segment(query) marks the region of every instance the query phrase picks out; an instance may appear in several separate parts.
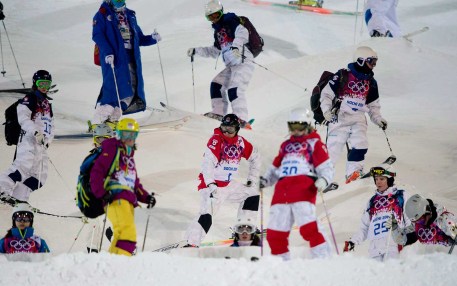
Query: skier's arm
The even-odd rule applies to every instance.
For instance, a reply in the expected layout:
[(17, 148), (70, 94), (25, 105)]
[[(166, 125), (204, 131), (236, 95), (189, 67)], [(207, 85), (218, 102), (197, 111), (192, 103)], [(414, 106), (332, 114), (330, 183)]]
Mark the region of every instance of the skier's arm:
[(214, 175), (215, 169), (219, 161), (221, 152), (221, 144), (219, 136), (212, 136), (209, 140), (207, 144), (207, 148), (204, 153), (203, 157), (202, 168), (202, 173), (204, 181), (207, 185), (215, 182)]
[(404, 228), (399, 227), (392, 229), (392, 237), (395, 242), (396, 243), (400, 245), (405, 246), (415, 243), (418, 239), (417, 235), (415, 231), (415, 226), (412, 224)]
[(332, 109), (333, 101), (336, 96), (338, 92), (339, 84), (339, 77), (338, 73), (333, 76), (333, 77), (323, 89), (322, 88), (320, 99), (320, 104), (322, 111), (324, 114)]
[(439, 228), (443, 230), (443, 232), (454, 240), (456, 239), (457, 235), (457, 230), (456, 219), (454, 215), (453, 214), (446, 211), (439, 216), (436, 221)]
[(330, 160), (326, 146), (319, 140), (314, 143), (314, 150), (312, 154), (314, 167), (315, 167), (316, 174), (318, 178), (324, 178), (328, 184), (333, 180), (334, 174), (334, 167), (332, 161)]
[(49, 253), (50, 251), (50, 250), (45, 240), (44, 239), (40, 239), (41, 241), (39, 252), (40, 253)]
[(34, 121), (31, 119), (32, 113), (32, 111), (28, 105), (25, 105), (21, 103), (17, 105), (17, 111), (18, 121), (21, 127), (21, 129), (32, 135), (37, 131), (35, 125)]
[(5, 253), (6, 251), (4, 248), (4, 242), (5, 244), (4, 239), (3, 237), (1, 240), (0, 238), (0, 253)]
[(368, 202), (368, 204), (364, 211), (362, 215), (361, 220), (360, 226), (358, 232), (357, 232), (351, 237), (350, 242), (351, 240), (354, 244), (358, 245), (367, 239), (367, 237), (369, 226), (371, 222), (370, 216), (368, 212), (369, 204)]
[(107, 38), (106, 39), (105, 30), (107, 29), (105, 20), (103, 15), (99, 12), (97, 12), (94, 17), (93, 20), (92, 40), (96, 43), (102, 53), (106, 55), (113, 55), (114, 53), (113, 49), (110, 44)]
[(104, 187), (104, 182), (116, 155), (117, 149), (115, 139), (106, 139), (102, 144), (102, 152), (95, 161), (90, 173), (90, 184), (93, 195), (98, 198), (102, 198), (107, 192)]
[(256, 183), (259, 181), (260, 167), (261, 162), (260, 155), (257, 149), (252, 146), (252, 144), (245, 140), (244, 139), (245, 145), (244, 153), (243, 155), (247, 160), (249, 164), (249, 170), (248, 174), (247, 181), (255, 182)]
[(217, 47), (213, 46), (208, 46), (210, 47), (199, 47), (195, 48), (195, 54), (196, 54), (203, 57), (209, 57), (216, 58), (220, 55), (221, 51)]
[(152, 35), (144, 35), (141, 29), (137, 23), (135, 23), (136, 27), (136, 30), (138, 34), (139, 40), (139, 46), (148, 46), (156, 44), (157, 42), (153, 37), (152, 39)]
[(149, 203), (149, 199), (150, 193), (144, 189), (144, 188), (141, 183), (139, 178), (137, 177), (135, 184), (135, 193), (138, 200), (139, 201), (143, 203)]
[(238, 48), (240, 52), (242, 51), (243, 47), (243, 45), (247, 44), (249, 41), (249, 32), (243, 25), (239, 24), (236, 29), (234, 35), (235, 33), (235, 37), (232, 43), (232, 47), (234, 47)]

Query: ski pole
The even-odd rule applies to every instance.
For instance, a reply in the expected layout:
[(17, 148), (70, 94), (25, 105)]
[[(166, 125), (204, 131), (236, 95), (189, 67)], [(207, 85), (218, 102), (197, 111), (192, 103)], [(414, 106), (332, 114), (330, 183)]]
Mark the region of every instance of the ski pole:
[(2, 22), (8, 42), (12, 52), (13, 57), (15, 61), (16, 66), (18, 70), (19, 75), (23, 86), (25, 89), (25, 84), (20, 71), (16, 57), (12, 46), (11, 43), (6, 27), (4, 22), (2, 19)]
[(148, 214), (146, 224), (144, 237), (142, 249), (142, 252), (144, 252), (145, 244), (147, 235), (148, 227), (150, 216), (150, 214)]
[[(158, 51), (159, 59), (161, 70), (163, 81), (163, 82), (165, 93), (167, 105), (169, 104), (168, 97), (168, 95), (166, 85), (164, 74), (164, 72), (162, 62), (160, 51), (159, 44), (158, 40), (157, 43), (156, 43)], [(156, 28), (155, 30), (154, 28), (154, 33), (157, 34)]]
[(258, 63), (253, 60), (249, 59), (245, 56), (242, 56), (244, 60), (245, 60), (249, 61), (262, 68), (283, 79), (283, 80), (287, 81), (292, 84), (298, 87), (304, 91), (306, 92), (307, 90), (307, 88), (300, 85), (299, 84), (292, 81), (286, 77), (279, 74)]
[(121, 117), (123, 113), (121, 104), (119, 92), (117, 82), (116, 75), (114, 67), (114, 62), (112, 65), (111, 63), (111, 67), (113, 74), (113, 75), (116, 91), (117, 96), (118, 104), (119, 107), (121, 112)]
[(453, 240), (453, 242), (448, 253), (450, 256), (452, 254), (454, 247), (457, 242), (457, 236), (455, 240)]
[(36, 213), (44, 215), (52, 216), (62, 218), (70, 218), (83, 219), (83, 216), (78, 216), (64, 215), (60, 215), (49, 213), (44, 212), (37, 210)]
[(264, 235), (263, 218), (263, 188), (259, 188), (260, 192), (260, 216), (261, 240), (261, 256), (263, 256), (264, 248)]
[(319, 192), (321, 197), (324, 208), (324, 209), (328, 222), (332, 237), (335, 247), (335, 249), (338, 255), (339, 255), (339, 252), (337, 244), (336, 239), (331, 223), (327, 209), (326, 205), (322, 192)]
[(100, 245), (99, 246), (98, 251), (100, 254), (101, 250), (103, 241), (103, 238), (106, 226), (107, 216), (109, 208), (109, 202), (106, 207), (105, 215), (104, 217), (102, 233), (100, 241)]
[(82, 231), (85, 225), (86, 223), (87, 225), (87, 218), (83, 218), (83, 224), (79, 231), (78, 232), (72, 244), (67, 253), (70, 253), (74, 246)]
[(359, 4), (359, 0), (357, 0), (356, 3), (356, 14), (354, 28), (354, 46), (356, 43), (356, 34), (357, 26), (358, 18)]
[(195, 88), (194, 71), (194, 57), (192, 54), (191, 59), (192, 75), (192, 79), (193, 95), (193, 100), (194, 114), (196, 111), (196, 101)]
[(388, 137), (385, 130), (383, 130), (383, 131), (385, 135), (385, 137), (387, 141), (388, 146), (392, 155), (393, 155), (393, 153), (390, 142), (389, 141)]
[(6, 73), (4, 66), (4, 63), (3, 48), (2, 42), (1, 31), (0, 32), (0, 50), (1, 54), (2, 66), (2, 70), (1, 72), (3, 76), (4, 78)]
[(63, 183), (69, 192), (73, 195), (73, 193), (67, 183), (64, 179), (60, 172), (59, 172), (57, 168), (53, 162), (49, 157), (48, 155), (48, 159), (51, 164), (55, 170), (58, 175), (60, 179)]

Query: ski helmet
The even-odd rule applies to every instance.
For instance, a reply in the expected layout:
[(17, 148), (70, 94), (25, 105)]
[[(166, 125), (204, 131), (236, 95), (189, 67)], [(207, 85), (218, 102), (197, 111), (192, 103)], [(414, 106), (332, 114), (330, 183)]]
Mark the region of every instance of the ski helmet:
[[(124, 118), (118, 122), (116, 129), (117, 138), (120, 139), (136, 139), (137, 136), (140, 129), (138, 122), (134, 119), (130, 118)], [(135, 133), (133, 135), (134, 138), (127, 138), (124, 133), (124, 131), (131, 132)]]
[(288, 123), (289, 131), (300, 130), (298, 131), (303, 131), (310, 127), (312, 123), (312, 117), (309, 110), (305, 108), (294, 108), (290, 113), (289, 118), (287, 122)]
[(370, 170), (370, 175), (374, 177), (372, 178), (375, 178), (375, 176), (382, 176), (387, 178), (387, 181), (388, 187), (392, 187), (394, 183), (394, 178), (396, 175), (396, 173), (391, 165), (380, 165), (382, 166), (372, 167)]
[(353, 60), (360, 66), (364, 66), (366, 62), (371, 63), (369, 64), (376, 63), (376, 62), (378, 58), (376, 51), (371, 48), (367, 46), (360, 46), (362, 47), (358, 47), (354, 53)]
[(418, 194), (415, 194), (406, 201), (405, 208), (405, 213), (408, 218), (412, 221), (416, 221), (424, 215), (424, 214), (431, 213), (430, 210), (429, 203), (425, 198)]
[(35, 88), (38, 80), (44, 80), (52, 82), (52, 77), (50, 73), (48, 71), (44, 70), (38, 70), (33, 76), (33, 83), (32, 87)]
[(252, 220), (253, 219), (247, 218), (248, 219), (243, 218), (239, 218), (234, 226), (234, 230), (236, 234), (243, 234), (241, 233), (246, 232), (249, 234), (254, 234), (256, 230), (256, 227)]
[[(220, 1), (214, 0), (210, 0), (205, 6), (205, 15), (208, 21), (216, 22), (222, 17), (223, 13), (223, 7)], [(209, 16), (213, 14), (214, 14), (217, 13), (218, 18), (213, 18)]]
[(240, 130), (240, 120), (237, 115), (233, 114), (227, 114), (222, 118), (220, 128), (223, 133), (226, 129), (223, 127), (234, 127), (233, 131), (232, 133), (230, 129), (227, 129), (226, 133), (227, 132), (231, 134), (236, 133)]
[(93, 137), (94, 143), (97, 147), (98, 146), (102, 143), (98, 140), (100, 140), (100, 137), (107, 139), (107, 138), (111, 138), (113, 135), (113, 131), (110, 126), (107, 125), (109, 124), (103, 123), (99, 124), (96, 124), (93, 130)]
[(125, 0), (105, 0), (106, 3), (107, 1), (107, 3), (112, 5), (115, 9), (119, 9), (125, 7)]
[(16, 219), (21, 218), (28, 219), (30, 222), (30, 226), (33, 226), (33, 220), (34, 216), (33, 211), (30, 205), (26, 203), (19, 203), (13, 208), (12, 215), (12, 223), (13, 227), (16, 227), (15, 223)]

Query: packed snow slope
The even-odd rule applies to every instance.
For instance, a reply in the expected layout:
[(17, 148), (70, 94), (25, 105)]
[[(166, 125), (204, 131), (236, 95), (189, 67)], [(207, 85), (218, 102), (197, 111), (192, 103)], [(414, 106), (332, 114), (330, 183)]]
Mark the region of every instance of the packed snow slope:
[[(258, 65), (248, 89), (249, 116), (256, 119), (253, 130), (239, 132), (261, 150), (264, 171), (272, 161), (281, 143), (287, 136), (286, 122), (290, 109), (299, 106), (309, 107), (310, 92), (323, 70), (335, 71), (351, 62), (354, 49), (359, 45), (369, 45), (378, 51), (379, 59), (375, 72), (380, 88), (382, 112), (389, 124), (386, 134), (370, 122), (368, 134), (370, 146), (366, 160), (366, 169), (381, 162), (391, 154), (388, 143), (399, 160), (394, 164), (399, 176), (395, 182), (410, 194), (419, 193), (445, 205), (452, 211), (457, 212), (457, 125), (455, 121), (457, 64), (457, 4), (452, 0), (426, 1), (399, 1), (398, 14), (405, 34), (429, 25), (431, 31), (415, 36), (411, 42), (404, 39), (370, 39), (360, 17), (325, 15), (248, 4), (237, 0), (223, 1), (225, 10), (249, 17), (265, 40), (265, 51), (255, 60)], [(78, 219), (36, 214), (35, 221), (36, 233), (46, 239), (53, 253), (42, 262), (12, 262), (0, 255), (1, 285), (126, 285), (214, 285), (352, 285), (455, 285), (457, 258), (442, 253), (427, 254), (422, 245), (408, 246), (401, 259), (378, 263), (367, 258), (367, 243), (356, 247), (355, 252), (317, 261), (308, 259), (308, 248), (296, 231), (292, 231), (290, 242), (293, 260), (287, 263), (270, 256), (266, 245), (264, 259), (256, 263), (246, 260), (186, 257), (150, 252), (164, 245), (182, 240), (186, 228), (199, 209), (199, 197), (196, 188), (202, 153), (213, 129), (218, 126), (216, 121), (191, 114), (191, 118), (178, 130), (148, 130), (139, 135), (136, 162), (144, 186), (157, 194), (158, 203), (153, 210), (136, 209), (139, 254), (133, 258), (112, 256), (107, 253), (89, 256), (85, 253), (87, 238), (92, 231)], [(59, 89), (53, 101), (57, 134), (83, 132), (92, 114), (101, 83), (100, 69), (93, 64), (93, 43), (91, 39), (91, 20), (101, 1), (77, 0), (45, 0), (39, 1), (3, 0), (6, 27), (23, 79), (19, 75), (3, 26), (1, 28), (4, 77), (0, 77), (0, 89), (30, 86), (33, 73), (39, 69), (50, 70)], [(201, 113), (210, 110), (209, 83), (223, 65), (220, 60), (197, 58), (192, 66), (186, 52), (189, 47), (212, 45), (212, 29), (203, 14), (204, 1), (179, 0), (173, 1), (129, 0), (127, 6), (136, 11), (139, 23), (145, 33), (152, 33), (156, 27), (163, 39), (158, 46), (141, 48), (148, 106), (159, 109), (161, 100), (189, 112)], [(74, 201), (76, 180), (80, 163), (91, 147), (91, 139), (77, 140), (56, 140), (49, 149), (51, 161), (48, 180), (45, 186), (31, 195), (30, 203), (44, 212), (61, 215), (80, 215)], [(340, 182), (340, 189), (324, 196), (339, 250), (358, 228), (362, 210), (375, 189), (371, 179), (344, 185), (344, 159), (336, 165), (335, 181)], [(226, 205), (216, 216), (206, 241), (215, 241), (228, 238), (235, 219), (237, 205)], [(14, 155), (14, 147), (1, 143), (0, 148), (0, 170), (8, 169)], [(325, 7), (354, 12), (357, 0), (326, 0)], [(0, 204), (0, 234), (4, 235), (11, 226), (11, 208)], [(5, 110), (19, 95), (0, 93), (0, 110)], [(185, 116), (191, 113), (165, 111), (150, 118), (159, 120)], [(264, 195), (263, 222), (267, 222), (272, 188), (267, 188)], [(326, 215), (319, 197), (317, 206), (319, 219), (330, 237)], [(238, 181), (245, 181), (247, 165), (243, 163)], [(141, 253), (148, 215), (149, 224), (144, 253)], [(150, 110), (135, 116), (143, 120), (149, 118)], [(102, 249), (107, 250), (109, 243), (105, 239)], [(318, 130), (325, 139), (326, 129)]]

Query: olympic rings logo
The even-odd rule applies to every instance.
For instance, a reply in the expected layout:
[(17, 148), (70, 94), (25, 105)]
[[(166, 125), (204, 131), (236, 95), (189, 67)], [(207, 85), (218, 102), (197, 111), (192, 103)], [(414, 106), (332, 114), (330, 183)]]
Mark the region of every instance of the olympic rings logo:
[(123, 159), (124, 164), (127, 165), (128, 169), (134, 169), (135, 164), (133, 158), (124, 156)]
[(285, 151), (289, 153), (298, 153), (302, 151), (303, 149), (303, 145), (300, 143), (296, 142), (294, 143), (290, 143), (285, 146)]
[(20, 240), (11, 240), (9, 244), (10, 246), (16, 250), (25, 250), (27, 251), (35, 247), (35, 241), (31, 240), (28, 240), (22, 239)]
[(233, 159), (234, 158), (239, 158), (240, 156), (240, 151), (236, 146), (232, 145), (231, 146), (227, 146), (224, 148), (224, 152), (228, 157), (229, 158)]
[(433, 227), (432, 227), (428, 229), (422, 228), (420, 228), (417, 233), (418, 233), (418, 236), (424, 241), (428, 241), (432, 240), (437, 233), (436, 229)]
[(348, 84), (348, 86), (351, 90), (352, 92), (357, 93), (365, 93), (369, 90), (369, 86), (368, 82), (363, 81), (359, 81), (355, 82), (356, 81), (350, 81)]
[(375, 206), (374, 204), (375, 209), (380, 209), (386, 207), (388, 207), (390, 203), (388, 199), (389, 198), (384, 197), (380, 197), (379, 199), (375, 201)]

